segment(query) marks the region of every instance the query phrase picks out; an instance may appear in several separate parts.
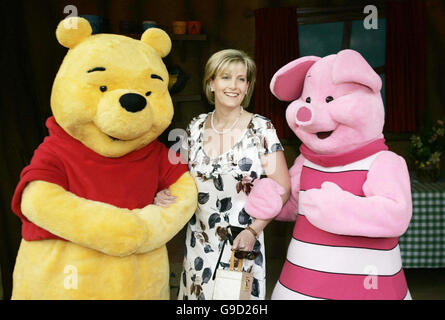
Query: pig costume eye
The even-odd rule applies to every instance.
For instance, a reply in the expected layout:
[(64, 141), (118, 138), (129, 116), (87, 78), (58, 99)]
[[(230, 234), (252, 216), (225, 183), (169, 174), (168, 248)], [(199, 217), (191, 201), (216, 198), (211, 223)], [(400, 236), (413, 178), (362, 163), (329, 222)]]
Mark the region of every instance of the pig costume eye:
[[(325, 101), (328, 103), (334, 100), (335, 99), (331, 96), (327, 96), (329, 97), (326, 97)], [(311, 98), (309, 97), (307, 97), (305, 101), (307, 102), (305, 103), (311, 103)]]

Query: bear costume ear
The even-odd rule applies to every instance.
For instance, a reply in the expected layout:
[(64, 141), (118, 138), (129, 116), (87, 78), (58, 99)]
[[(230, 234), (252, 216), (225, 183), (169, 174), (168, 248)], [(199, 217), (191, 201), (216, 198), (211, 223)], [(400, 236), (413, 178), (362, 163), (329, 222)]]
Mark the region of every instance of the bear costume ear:
[(172, 44), (170, 38), (166, 32), (160, 29), (156, 28), (149, 28), (143, 33), (141, 37), (141, 41), (145, 43), (154, 49), (162, 58), (168, 55), (171, 49)]
[(83, 18), (79, 17), (70, 17), (61, 21), (58, 25), (56, 31), (56, 37), (59, 43), (63, 46), (70, 49), (74, 47), (85, 39), (92, 35), (92, 30), (91, 26), (87, 20)]
[(273, 76), (270, 85), (270, 90), (279, 100), (286, 101), (292, 101), (298, 99), (301, 95), (306, 75), (311, 66), (317, 61), (321, 59), (320, 57), (312, 56), (306, 56), (293, 61), (280, 68)]
[(380, 77), (373, 69), (363, 57), (361, 54), (356, 51), (350, 49), (346, 49), (339, 52), (333, 66), (332, 77), (335, 84), (351, 82), (361, 84), (370, 88), (375, 93), (379, 92), (382, 86), (382, 81)]

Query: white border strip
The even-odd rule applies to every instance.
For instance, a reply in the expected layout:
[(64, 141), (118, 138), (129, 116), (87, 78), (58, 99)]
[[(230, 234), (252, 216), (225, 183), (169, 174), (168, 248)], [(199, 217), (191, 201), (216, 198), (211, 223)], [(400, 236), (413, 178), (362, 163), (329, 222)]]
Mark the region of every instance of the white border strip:
[(287, 288), (278, 281), (277, 281), (276, 285), (273, 291), (271, 298), (271, 300), (324, 300), (326, 299), (317, 298), (299, 293), (291, 290)]
[(288, 249), (287, 258), (289, 262), (298, 266), (310, 269), (324, 272), (341, 274), (370, 275), (391, 276), (399, 272), (402, 268), (402, 264), (399, 245), (390, 250), (367, 249), (363, 248), (340, 247), (312, 244), (292, 239)]

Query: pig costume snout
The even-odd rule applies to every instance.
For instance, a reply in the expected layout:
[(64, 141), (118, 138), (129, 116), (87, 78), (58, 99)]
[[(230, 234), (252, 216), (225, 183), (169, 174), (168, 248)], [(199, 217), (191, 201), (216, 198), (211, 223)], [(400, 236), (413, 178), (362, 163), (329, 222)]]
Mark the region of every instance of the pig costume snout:
[(380, 137), (383, 130), (384, 118), (384, 108), (380, 93), (382, 82), (380, 78), (358, 52), (351, 50), (343, 50), (337, 54), (321, 58), (313, 56), (305, 57), (295, 60), (278, 70), (272, 79), (270, 87), (273, 94), (279, 99), (285, 101), (292, 101), (286, 112), (286, 118), (290, 127), (295, 133), (311, 150), (324, 154), (338, 153), (340, 150), (344, 151), (345, 141), (349, 142), (348, 147), (352, 149)]
[(297, 112), (296, 119), (297, 124), (301, 125), (310, 124), (312, 119), (312, 110), (309, 108), (304, 106), (300, 106), (302, 107), (299, 107)]

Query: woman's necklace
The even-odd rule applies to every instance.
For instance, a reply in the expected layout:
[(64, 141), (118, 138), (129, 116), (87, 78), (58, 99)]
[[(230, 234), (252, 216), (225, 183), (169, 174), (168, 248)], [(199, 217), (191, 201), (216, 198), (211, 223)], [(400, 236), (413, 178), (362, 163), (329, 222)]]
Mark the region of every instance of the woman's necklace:
[(230, 128), (224, 129), (221, 131), (219, 131), (215, 128), (214, 123), (214, 113), (215, 111), (212, 112), (211, 119), (211, 127), (215, 133), (220, 134), (220, 135), (224, 134), (229, 131), (232, 130), (235, 125), (236, 125), (240, 118), (243, 112), (243, 107), (241, 106), (240, 112), (238, 117), (237, 118), (231, 126)]

